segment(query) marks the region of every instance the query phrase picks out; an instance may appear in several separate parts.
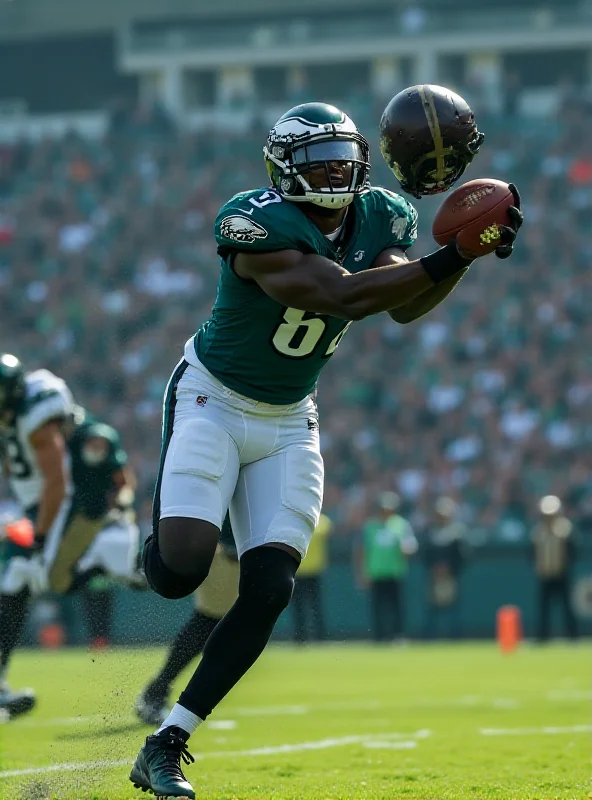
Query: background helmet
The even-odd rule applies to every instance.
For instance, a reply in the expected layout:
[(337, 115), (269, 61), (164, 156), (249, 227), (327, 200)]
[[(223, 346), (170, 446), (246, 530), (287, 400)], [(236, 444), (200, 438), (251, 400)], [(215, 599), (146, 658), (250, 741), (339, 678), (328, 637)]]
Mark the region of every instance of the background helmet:
[(358, 131), (352, 120), (343, 112), (333, 106), (318, 101), (295, 106), (284, 114), (275, 124), (269, 134), (267, 143), (263, 150), (267, 169), (274, 187), (284, 199), (299, 202), (309, 202), (326, 208), (339, 209), (351, 203), (355, 195), (365, 190), (368, 184), (370, 163), (368, 142)]
[(7, 422), (15, 416), (23, 402), (25, 397), (25, 374), (24, 369), (21, 363), (15, 356), (5, 353), (0, 355), (0, 422)]
[(383, 113), (379, 130), (381, 151), (385, 160), (404, 190), (416, 197), (444, 192), (450, 188), (462, 175), (478, 151), (484, 139), (484, 134), (478, 131), (473, 112), (464, 99), (457, 94), (443, 87), (425, 84), (410, 87), (397, 94), (390, 102)]

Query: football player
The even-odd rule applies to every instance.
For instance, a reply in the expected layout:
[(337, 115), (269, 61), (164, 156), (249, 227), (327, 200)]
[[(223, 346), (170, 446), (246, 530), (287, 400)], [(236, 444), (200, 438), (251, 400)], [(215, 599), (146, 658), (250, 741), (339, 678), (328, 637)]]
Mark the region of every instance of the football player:
[[(353, 321), (384, 311), (401, 324), (415, 320), (443, 301), (467, 271), (474, 257), (458, 251), (454, 242), (416, 260), (407, 256), (417, 232), (417, 212), (404, 197), (369, 183), (369, 145), (349, 117), (335, 107), (315, 101), (291, 108), (274, 124), (263, 151), (271, 186), (237, 194), (221, 208), (214, 227), (222, 267), (212, 315), (189, 341), (165, 392), (162, 454), (154, 501), (154, 531), (144, 544), (143, 564), (148, 583), (162, 597), (173, 599), (189, 595), (205, 580), (217, 547), (221, 526), (228, 509), (240, 561), (239, 596), (207, 641), (200, 664), (172, 712), (141, 749), (129, 778), (135, 786), (165, 797), (196, 797), (181, 769), (181, 760), (191, 762), (187, 740), (259, 657), (291, 596), (295, 574), (320, 516), (323, 491), (323, 463), (320, 452), (318, 415), (312, 395), (319, 375)], [(382, 149), (403, 188), (417, 196), (446, 190), (458, 179), (479, 149), (482, 139), (469, 106), (458, 96), (440, 87), (420, 86), (404, 92), (392, 101), (381, 124)], [(497, 255), (509, 256), (522, 216), (517, 207), (511, 228), (505, 228)]]
[(112, 428), (89, 420), (78, 410), (64, 381), (45, 369), (27, 373), (18, 359), (10, 354), (0, 354), (0, 450), (9, 485), (20, 506), (34, 525), (34, 540), (28, 544), (5, 538), (0, 555), (0, 705), (13, 717), (34, 707), (35, 696), (33, 691), (11, 692), (6, 681), (8, 663), (22, 632), (31, 595), (48, 590), (63, 594), (75, 587), (78, 562), (103, 528), (113, 486), (117, 491), (129, 485), (132, 478), (125, 466), (125, 457)]
[(131, 588), (140, 589), (145, 587), (145, 580), (137, 568), (139, 533), (133, 508), (136, 484), (135, 474), (131, 468), (119, 434), (113, 427), (98, 420), (81, 407), (77, 407), (65, 429), (70, 457), (75, 506), (84, 517), (87, 525), (91, 520), (100, 529), (82, 557), (75, 565), (71, 584), (67, 591), (81, 591), (94, 647), (100, 647), (108, 645), (113, 609), (113, 580)]
[[(0, 449), (5, 473), (14, 496), (30, 518), (35, 520), (35, 534), (33, 546), (25, 546), (6, 539), (3, 545), (0, 562), (0, 706), (13, 715), (26, 712), (33, 707), (36, 699), (31, 689), (11, 693), (6, 681), (8, 662), (22, 631), (31, 594), (46, 589), (46, 570), (41, 554), (44, 549), (53, 561), (70, 507), (72, 491), (62, 425), (71, 413), (73, 406), (72, 395), (64, 382), (47, 370), (39, 370), (26, 374), (20, 360), (9, 354), (0, 354)], [(76, 560), (64, 559), (64, 570), (72, 567)], [(71, 557), (82, 555), (74, 550)]]

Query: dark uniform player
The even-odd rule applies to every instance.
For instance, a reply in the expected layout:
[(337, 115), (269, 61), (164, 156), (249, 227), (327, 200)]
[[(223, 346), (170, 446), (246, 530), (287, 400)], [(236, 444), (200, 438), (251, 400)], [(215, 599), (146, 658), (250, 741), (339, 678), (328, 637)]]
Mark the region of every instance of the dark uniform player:
[(109, 642), (113, 603), (113, 591), (110, 585), (99, 583), (112, 576), (127, 584), (138, 586), (134, 557), (137, 552), (138, 532), (131, 507), (134, 497), (136, 482), (118, 432), (112, 427), (100, 421), (80, 407), (76, 407), (69, 427), (68, 446), (71, 462), (71, 473), (75, 491), (75, 505), (80, 513), (79, 524), (87, 526), (92, 522), (99, 529), (90, 547), (76, 565), (70, 591), (78, 590), (82, 593), (92, 640), (95, 646), (105, 645)]
[[(323, 487), (317, 411), (311, 396), (321, 371), (353, 321), (386, 310), (394, 320), (408, 323), (443, 301), (471, 264), (452, 244), (419, 260), (409, 261), (405, 253), (416, 238), (417, 212), (403, 197), (369, 184), (369, 146), (345, 113), (323, 103), (310, 103), (295, 107), (282, 116), (271, 131), (263, 154), (272, 186), (235, 195), (219, 212), (214, 229), (222, 266), (213, 315), (186, 345), (184, 357), (170, 379), (165, 396), (161, 467), (155, 495), (154, 532), (144, 547), (143, 564), (150, 586), (165, 598), (188, 596), (205, 580), (217, 547), (221, 526), (228, 509), (240, 560), (239, 597), (208, 639), (200, 665), (166, 721), (141, 750), (129, 778), (135, 785), (161, 796), (195, 797), (182, 773), (179, 760), (190, 760), (186, 740), (259, 657), (292, 593), (295, 574), (319, 519)], [(413, 164), (390, 157), (400, 176), (413, 173), (413, 187), (417, 194), (447, 189), (473, 157), (481, 140), (468, 105), (459, 97), (437, 87), (407, 94), (386, 121), (397, 139), (405, 142), (405, 112), (423, 112), (422, 146), (414, 151)], [(499, 255), (510, 254), (516, 230), (508, 228)], [(454, 135), (438, 124), (440, 112), (448, 120)]]

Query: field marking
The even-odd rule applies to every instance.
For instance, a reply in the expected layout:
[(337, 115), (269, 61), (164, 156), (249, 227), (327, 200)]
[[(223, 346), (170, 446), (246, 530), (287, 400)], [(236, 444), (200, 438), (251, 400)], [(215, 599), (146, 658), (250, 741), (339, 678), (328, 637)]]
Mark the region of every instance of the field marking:
[(516, 709), (520, 704), (516, 698), (508, 697), (490, 697), (479, 695), (462, 695), (457, 697), (445, 698), (418, 698), (405, 704), (397, 704), (394, 708), (410, 707), (425, 708), (425, 709), (436, 708), (462, 707), (475, 708)]
[[(423, 729), (412, 733), (396, 732), (377, 734), (356, 735), (290, 744), (267, 746), (245, 750), (233, 751), (216, 751), (192, 754), (196, 760), (204, 760), (208, 758), (233, 758), (277, 755), (320, 750), (378, 741), (383, 743), (387, 741), (400, 739), (406, 742), (405, 749), (410, 748), (409, 742), (413, 740), (419, 740), (427, 738), (431, 732)], [(134, 761), (127, 760), (66, 763), (0, 772), (0, 779), (14, 777), (45, 774), (60, 772), (72, 772), (81, 770), (108, 769), (131, 765)]]
[(236, 729), (238, 723), (234, 720), (212, 720), (206, 722), (208, 728), (214, 730), (231, 730)]
[(555, 701), (559, 702), (566, 701), (579, 701), (584, 700), (584, 701), (592, 699), (592, 691), (588, 690), (579, 690), (573, 689), (571, 690), (556, 690), (548, 692), (546, 697), (550, 701)]
[(575, 725), (573, 726), (552, 726), (536, 727), (514, 728), (484, 728), (480, 729), (481, 735), (488, 736), (510, 736), (547, 735), (557, 735), (573, 733), (592, 733), (592, 725)]

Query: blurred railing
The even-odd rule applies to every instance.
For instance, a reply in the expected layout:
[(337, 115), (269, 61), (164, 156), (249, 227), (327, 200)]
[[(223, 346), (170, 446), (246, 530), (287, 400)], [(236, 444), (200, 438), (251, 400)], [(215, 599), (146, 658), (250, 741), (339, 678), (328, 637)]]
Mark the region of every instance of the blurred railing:
[(592, 42), (592, 10), (544, 10), (514, 9), (501, 12), (488, 10), (460, 13), (436, 11), (426, 12), (424, 20), (408, 30), (402, 25), (399, 14), (361, 15), (359, 19), (322, 21), (273, 22), (268, 25), (241, 24), (233, 25), (229, 22), (218, 25), (193, 23), (184, 27), (164, 27), (160, 30), (136, 28), (128, 30), (124, 40), (127, 53), (176, 52), (198, 49), (205, 50), (233, 47), (248, 49), (328, 42), (350, 42), (391, 36), (395, 39), (434, 34), (457, 34), (464, 31), (481, 32), (549, 32), (561, 29), (590, 29)]

